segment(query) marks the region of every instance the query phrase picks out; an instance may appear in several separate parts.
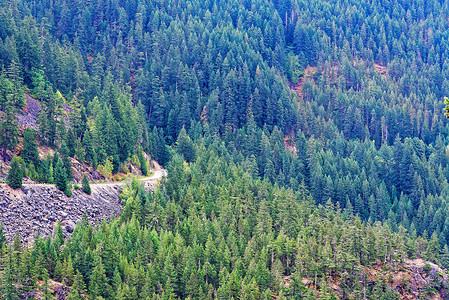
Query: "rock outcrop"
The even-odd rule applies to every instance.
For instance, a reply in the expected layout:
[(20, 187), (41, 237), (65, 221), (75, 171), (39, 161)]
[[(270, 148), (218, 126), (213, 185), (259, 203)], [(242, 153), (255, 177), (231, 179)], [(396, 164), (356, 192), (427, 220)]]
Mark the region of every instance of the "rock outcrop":
[(75, 190), (72, 196), (68, 197), (53, 185), (42, 185), (30, 185), (24, 186), (20, 189), (14, 190), (5, 185), (0, 185), (0, 220), (4, 226), (4, 232), (7, 239), (12, 240), (17, 231), (22, 241), (26, 243), (31, 241), (36, 233), (46, 236), (52, 234), (54, 228), (60, 220), (65, 234), (70, 234), (73, 230), (75, 225), (82, 217), (85, 212), (92, 223), (98, 223), (105, 219), (119, 215), (122, 208), (119, 197), (120, 192), (123, 185), (115, 185), (111, 184), (103, 185), (94, 185), (92, 189), (92, 194), (88, 195), (79, 190)]
[(26, 107), (21, 109), (17, 115), (17, 121), (22, 131), (26, 128), (38, 129), (38, 125), (37, 120), (38, 122), (39, 113), (42, 108), (41, 104), (37, 100), (33, 99), (30, 95), (26, 94), (25, 93), (26, 99)]

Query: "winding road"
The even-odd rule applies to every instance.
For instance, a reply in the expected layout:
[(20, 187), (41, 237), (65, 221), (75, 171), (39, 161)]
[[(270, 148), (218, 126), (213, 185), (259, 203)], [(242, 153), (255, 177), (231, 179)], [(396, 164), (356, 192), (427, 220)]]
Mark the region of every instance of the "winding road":
[[(152, 182), (156, 181), (167, 175), (167, 171), (164, 169), (156, 171), (152, 176), (151, 176), (139, 179), (138, 180), (138, 181), (143, 183)], [(132, 180), (126, 180), (124, 181), (111, 182), (95, 183), (90, 183), (91, 188), (99, 187), (104, 186), (121, 186), (126, 184), (132, 182)], [(46, 183), (23, 183), (22, 186), (47, 186), (52, 185), (54, 184)], [(8, 184), (4, 183), (0, 183), (0, 186), (5, 186)]]
[[(164, 169), (155, 172), (152, 176), (139, 179), (138, 180), (138, 181), (143, 183), (152, 182), (156, 181), (167, 175), (167, 171)], [(132, 180), (126, 180), (124, 181), (113, 182), (97, 183), (92, 183), (90, 184), (91, 188), (93, 187), (100, 186), (98, 187), (105, 186), (119, 186), (132, 182)]]

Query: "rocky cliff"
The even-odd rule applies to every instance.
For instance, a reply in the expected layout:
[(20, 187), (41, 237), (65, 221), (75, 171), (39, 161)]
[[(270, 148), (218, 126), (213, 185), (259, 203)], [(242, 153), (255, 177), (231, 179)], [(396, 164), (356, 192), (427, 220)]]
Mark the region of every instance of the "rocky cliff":
[(123, 184), (110, 184), (104, 185), (98, 184), (92, 186), (92, 194), (88, 195), (79, 190), (75, 190), (72, 197), (68, 197), (53, 185), (27, 185), (18, 190), (14, 190), (5, 185), (0, 185), (0, 220), (3, 224), (6, 238), (10, 241), (18, 231), (23, 242), (30, 242), (36, 233), (46, 236), (51, 234), (58, 221), (61, 221), (64, 233), (67, 234), (72, 232), (77, 221), (81, 219), (85, 212), (91, 222), (97, 223), (112, 216), (118, 216), (121, 209), (119, 194)]

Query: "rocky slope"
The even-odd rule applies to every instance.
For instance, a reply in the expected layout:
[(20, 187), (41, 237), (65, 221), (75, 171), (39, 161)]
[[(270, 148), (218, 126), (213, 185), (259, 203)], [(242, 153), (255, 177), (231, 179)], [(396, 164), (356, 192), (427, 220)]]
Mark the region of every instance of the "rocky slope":
[[(389, 286), (398, 298), (394, 297), (393, 299), (409, 300), (418, 299), (431, 299), (436, 300), (445, 299), (449, 299), (449, 292), (448, 271), (431, 262), (419, 258), (414, 259), (405, 259), (401, 262), (374, 264), (356, 271), (359, 280), (360, 288), (352, 294), (344, 293), (341, 285), (344, 281), (344, 276), (340, 274), (329, 277), (327, 283), (327, 290), (332, 292), (338, 299), (359, 299), (361, 295), (363, 299), (368, 299), (364, 295), (368, 287), (374, 287), (378, 282), (382, 282)], [(317, 289), (314, 283), (314, 278), (303, 277), (302, 283), (318, 300), (322, 294), (322, 290)], [(284, 283), (284, 287), (288, 289), (292, 282), (290, 276), (283, 276)]]
[[(92, 194), (88, 195), (79, 190), (74, 190), (73, 195), (68, 197), (53, 185), (35, 184), (29, 184), (25, 185), (20, 189), (15, 190), (4, 184), (0, 185), (0, 222), (3, 222), (5, 235), (8, 240), (12, 240), (17, 231), (23, 242), (30, 242), (36, 233), (46, 236), (51, 235), (57, 222), (61, 222), (65, 234), (70, 234), (73, 230), (75, 225), (82, 217), (85, 212), (92, 223), (98, 223), (105, 219), (119, 215), (122, 207), (120, 202), (119, 195), (122, 188), (127, 182), (118, 182), (116, 183), (91, 184)], [(165, 170), (159, 170), (151, 177), (140, 180), (146, 189), (153, 189), (158, 179), (165, 175)]]
[(16, 117), (21, 130), (22, 131), (26, 129), (24, 128), (31, 128), (37, 130), (38, 128), (38, 119), (39, 113), (42, 107), (40, 103), (29, 95), (25, 93), (26, 99), (26, 106), (20, 110)]
[(33, 238), (34, 234), (39, 233), (45, 236), (51, 234), (58, 221), (61, 221), (65, 233), (71, 233), (77, 221), (79, 221), (85, 212), (90, 220), (95, 223), (100, 222), (104, 219), (113, 216), (118, 216), (121, 209), (119, 194), (121, 189), (119, 185), (112, 186), (96, 187), (92, 189), (92, 194), (88, 195), (79, 190), (75, 191), (72, 197), (68, 197), (62, 192), (52, 185), (31, 185), (22, 187), (22, 189), (14, 190), (4, 184), (0, 188), (0, 216), (4, 226), (5, 236), (10, 241), (18, 231), (22, 241), (28, 242)]

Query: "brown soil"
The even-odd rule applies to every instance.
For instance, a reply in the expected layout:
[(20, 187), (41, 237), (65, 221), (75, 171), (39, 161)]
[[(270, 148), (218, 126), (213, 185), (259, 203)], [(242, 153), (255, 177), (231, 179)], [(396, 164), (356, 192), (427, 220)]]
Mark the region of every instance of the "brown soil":
[(302, 98), (303, 96), (303, 91), (302, 93), (303, 85), (306, 79), (312, 79), (315, 74), (316, 74), (317, 70), (317, 68), (316, 67), (308, 66), (304, 71), (304, 76), (303, 76), (298, 80), (298, 84), (290, 84), (290, 88), (291, 90), (295, 90), (299, 97)]
[(384, 77), (386, 77), (388, 75), (388, 71), (387, 67), (381, 65), (376, 63), (374, 63), (374, 68), (376, 73)]

